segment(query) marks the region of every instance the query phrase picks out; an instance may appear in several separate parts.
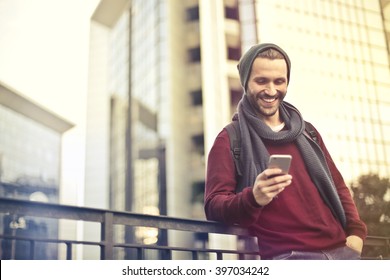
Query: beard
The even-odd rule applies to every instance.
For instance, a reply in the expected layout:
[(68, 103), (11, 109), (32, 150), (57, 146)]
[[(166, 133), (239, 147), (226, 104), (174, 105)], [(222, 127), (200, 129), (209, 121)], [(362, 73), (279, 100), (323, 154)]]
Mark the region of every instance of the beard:
[(277, 113), (279, 109), (279, 107), (286, 95), (286, 92), (283, 92), (278, 90), (275, 95), (271, 95), (263, 91), (261, 91), (257, 93), (249, 92), (249, 96), (248, 96), (251, 104), (258, 116), (261, 117), (266, 118), (271, 117)]

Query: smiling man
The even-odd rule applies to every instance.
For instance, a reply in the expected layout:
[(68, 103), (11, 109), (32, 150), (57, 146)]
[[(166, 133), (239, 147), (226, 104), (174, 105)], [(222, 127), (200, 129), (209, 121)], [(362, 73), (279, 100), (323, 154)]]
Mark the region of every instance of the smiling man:
[[(308, 124), (303, 118), (297, 108), (283, 100), (286, 95), (290, 76), (291, 62), (285, 51), (275, 44), (260, 44), (254, 46), (243, 55), (238, 66), (241, 84), (244, 90), (243, 96), (238, 105), (238, 113), (234, 116), (232, 124), (239, 130), (238, 135), (240, 139), (239, 172), (232, 155), (230, 135), (227, 128), (223, 129), (216, 138), (208, 158), (205, 197), (205, 210), (207, 218), (229, 224), (237, 224), (247, 227), (258, 239), (259, 252), (262, 259), (360, 259), (364, 239), (367, 234), (366, 226), (360, 219), (349, 191), (340, 173), (334, 163), (318, 131), (314, 128), (308, 133)], [(275, 154), (287, 155), (293, 159), (288, 174), (282, 173), (280, 168), (268, 168), (269, 156)], [(314, 132), (315, 140), (309, 135)]]
[[(253, 62), (252, 71), (248, 80), (247, 92), (249, 100), (256, 112), (259, 118), (265, 122), (270, 126), (281, 125), (279, 114), (279, 107), (285, 96), (287, 91), (287, 64), (281, 55), (272, 49), (268, 49), (268, 51), (256, 58)], [(268, 56), (275, 59), (266, 58)]]

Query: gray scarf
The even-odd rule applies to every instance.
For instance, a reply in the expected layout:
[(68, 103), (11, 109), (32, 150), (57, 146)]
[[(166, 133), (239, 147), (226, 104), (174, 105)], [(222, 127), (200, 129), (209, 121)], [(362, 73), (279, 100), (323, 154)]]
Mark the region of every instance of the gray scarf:
[(318, 190), (322, 198), (331, 210), (333, 214), (345, 228), (346, 224), (345, 213), (338, 195), (329, 169), (327, 165), (325, 157), (320, 147), (315, 142), (308, 139), (304, 134), (305, 128), (304, 120), (298, 110), (290, 104), (284, 101), (280, 105), (280, 111), (281, 117), (285, 124), (286, 128), (279, 132), (275, 132), (269, 127), (264, 122), (260, 121), (248, 99), (245, 93), (238, 106), (238, 115), (241, 137), (241, 160), (243, 172), (243, 182), (240, 182), (245, 186), (252, 186), (257, 175), (267, 168), (268, 161), (270, 156), (262, 140), (271, 141), (280, 144), (295, 142), (302, 156), (311, 178)]

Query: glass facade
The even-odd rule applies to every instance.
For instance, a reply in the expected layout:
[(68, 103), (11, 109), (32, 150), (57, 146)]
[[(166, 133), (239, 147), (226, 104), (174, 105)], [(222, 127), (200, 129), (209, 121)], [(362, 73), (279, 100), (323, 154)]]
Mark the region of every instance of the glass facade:
[(108, 58), (109, 74), (108, 83), (111, 102), (110, 113), (110, 165), (110, 208), (117, 210), (128, 210), (128, 206), (126, 206), (126, 197), (124, 196), (126, 183), (126, 164), (127, 160), (126, 145), (126, 133), (128, 117), (128, 112), (129, 100), (128, 96), (129, 88), (129, 23), (130, 19), (129, 15), (129, 11), (125, 11), (110, 32), (109, 37), (109, 53)]
[[(109, 58), (110, 72), (111, 115), (110, 170), (111, 207), (120, 210), (129, 210), (133, 212), (148, 214), (159, 214), (159, 187), (158, 183), (159, 161), (158, 156), (160, 143), (158, 133), (157, 115), (159, 111), (159, 101), (164, 91), (162, 83), (161, 71), (160, 28), (162, 24), (157, 12), (162, 1), (133, 1), (131, 9), (123, 13), (110, 33), (110, 53)], [(141, 242), (153, 243), (157, 242), (157, 233), (153, 236), (152, 229), (139, 228), (135, 232), (135, 238)], [(126, 171), (133, 175), (126, 179)], [(117, 238), (125, 238), (120, 233)], [(131, 149), (131, 153), (127, 154), (127, 149)], [(131, 71), (129, 71), (129, 63), (131, 63)], [(130, 133), (126, 136), (127, 128)]]
[(390, 99), (388, 93), (390, 86), (389, 61), (383, 20), (379, 1), (318, 1), (314, 0), (286, 1), (265, 1), (255, 0), (258, 36), (260, 42), (274, 42), (285, 48), (292, 61), (292, 73), (287, 99), (301, 110), (303, 116), (317, 127), (322, 135), (335, 161), (347, 181), (353, 181), (359, 176), (370, 172), (389, 177), (390, 171), (389, 157)]
[[(164, 64), (164, 58), (168, 55), (162, 50), (167, 49), (164, 43), (166, 31), (164, 31), (164, 16), (160, 12), (164, 7), (165, 1), (132, 1), (131, 7), (122, 13), (115, 25), (111, 28), (109, 36), (109, 93), (111, 97), (110, 144), (110, 207), (119, 210), (128, 210), (134, 212), (148, 214), (159, 214), (159, 170), (164, 163), (159, 158), (162, 138), (158, 133), (168, 126), (160, 126), (158, 122), (166, 112), (161, 103), (162, 97), (166, 91)], [(132, 237), (140, 242), (153, 243), (157, 242), (157, 233), (150, 229), (138, 228)], [(126, 239), (124, 231), (117, 230), (117, 239)]]
[[(71, 126), (47, 112), (42, 114), (43, 110), (0, 84), (0, 94), (2, 94), (2, 100), (6, 105), (0, 104), (0, 197), (43, 202), (59, 203), (59, 189), (61, 150), (61, 137), (62, 129), (56, 130), (44, 125), (39, 120), (39, 116), (46, 115), (45, 121), (52, 117), (59, 125)], [(1, 234), (31, 238), (58, 238), (58, 222), (50, 219), (4, 214), (0, 216), (0, 230)], [(11, 241), (4, 238), (1, 242), (1, 259), (29, 259), (30, 242), (21, 240)], [(57, 244), (37, 243), (34, 248), (36, 253), (36, 259), (57, 259)]]
[[(168, 68), (168, 39), (166, 1), (153, 0), (147, 1), (138, 0), (132, 2), (131, 41), (131, 96), (145, 108), (153, 114), (158, 115), (156, 128), (163, 139), (170, 132), (165, 124), (167, 119), (167, 106), (164, 106), (169, 99), (167, 82), (169, 77)], [(139, 131), (135, 133), (138, 140), (145, 140), (153, 145), (158, 141), (156, 131), (149, 131), (140, 124)]]
[[(166, 110), (161, 103), (167, 95), (166, 71), (167, 47), (166, 12), (166, 1), (153, 0), (149, 1), (136, 0), (132, 2), (131, 31), (131, 44), (130, 48), (131, 54), (131, 83), (130, 94), (132, 102), (132, 114), (131, 118), (132, 128), (133, 168), (134, 175), (133, 180), (134, 187), (133, 192), (133, 210), (140, 213), (157, 215), (166, 213), (166, 207), (161, 208), (160, 200), (166, 200), (161, 195), (161, 187), (165, 187), (165, 183), (158, 180), (163, 177), (159, 172), (166, 163), (160, 156), (164, 143), (162, 133), (164, 126), (160, 126), (160, 119), (166, 114)], [(158, 230), (150, 228), (138, 228), (135, 233), (136, 239), (143, 243), (153, 244), (159, 241)]]
[(25, 185), (35, 185), (37, 184), (54, 188), (58, 188), (60, 160), (60, 151), (61, 135), (54, 131), (26, 117), (0, 105), (0, 178), (2, 182), (13, 183), (19, 183)]

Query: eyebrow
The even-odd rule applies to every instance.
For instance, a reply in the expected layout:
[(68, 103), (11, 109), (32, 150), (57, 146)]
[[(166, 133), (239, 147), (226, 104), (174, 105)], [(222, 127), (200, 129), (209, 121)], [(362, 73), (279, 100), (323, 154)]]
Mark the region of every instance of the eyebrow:
[(287, 81), (287, 78), (285, 77), (277, 77), (273, 79), (268, 77), (262, 76), (256, 76), (252, 79), (256, 81), (259, 80), (280, 80)]

